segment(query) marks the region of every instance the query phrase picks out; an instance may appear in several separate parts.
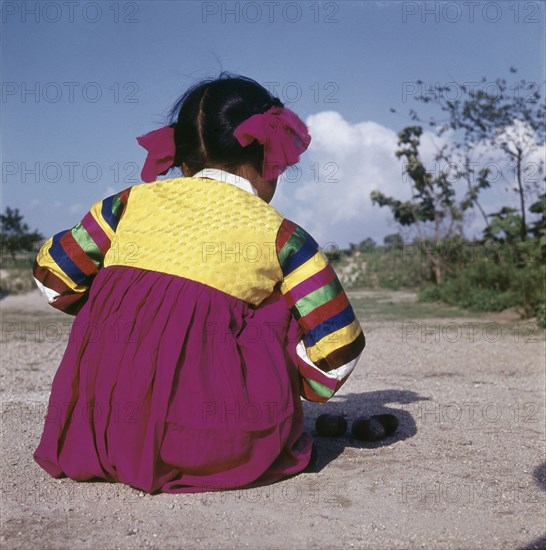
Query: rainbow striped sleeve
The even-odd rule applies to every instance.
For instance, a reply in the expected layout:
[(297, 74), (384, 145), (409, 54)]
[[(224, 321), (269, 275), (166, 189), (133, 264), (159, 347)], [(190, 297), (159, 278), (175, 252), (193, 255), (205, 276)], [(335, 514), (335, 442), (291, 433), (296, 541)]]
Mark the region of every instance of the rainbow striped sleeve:
[(92, 280), (103, 265), (104, 258), (125, 208), (131, 187), (95, 203), (81, 221), (70, 229), (61, 231), (46, 241), (39, 251), (33, 266), (33, 276), (38, 287), (50, 305), (68, 314), (75, 315), (86, 301)]
[(365, 346), (364, 334), (339, 280), (334, 270), (314, 239), (303, 228), (284, 218), (277, 235), (276, 246), (278, 259), (283, 273), (283, 279), (280, 289), (300, 326), (304, 334), (303, 339), (297, 346), (298, 364), (301, 376), (301, 395), (311, 401), (324, 402), (331, 398), (345, 382), (356, 365)]

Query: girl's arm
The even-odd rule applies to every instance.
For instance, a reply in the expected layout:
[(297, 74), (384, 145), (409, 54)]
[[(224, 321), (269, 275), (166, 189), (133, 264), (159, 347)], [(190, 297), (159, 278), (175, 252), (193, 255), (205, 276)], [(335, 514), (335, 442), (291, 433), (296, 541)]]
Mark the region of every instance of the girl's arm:
[(103, 265), (104, 257), (110, 247), (111, 241), (125, 208), (131, 187), (95, 203), (81, 221), (70, 229), (59, 232), (45, 242), (38, 253), (33, 266), (33, 276), (38, 287), (51, 306), (71, 315), (76, 315), (86, 301), (92, 281)]
[(280, 289), (305, 336), (296, 349), (298, 356), (298, 365), (301, 376), (301, 395), (308, 400), (322, 402), (329, 400), (345, 382), (355, 367), (365, 346), (365, 338), (360, 324), (355, 315), (336, 273), (314, 239), (302, 228), (286, 218), (282, 223), (277, 236), (277, 253), (284, 277)]

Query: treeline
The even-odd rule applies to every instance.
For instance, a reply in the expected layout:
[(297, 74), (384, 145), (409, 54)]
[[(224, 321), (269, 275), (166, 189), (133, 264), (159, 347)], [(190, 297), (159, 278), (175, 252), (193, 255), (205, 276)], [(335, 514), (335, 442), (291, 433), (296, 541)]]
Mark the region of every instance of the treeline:
[(40, 246), (44, 240), (44, 236), (39, 231), (35, 230), (31, 231), (27, 223), (23, 222), (23, 217), (18, 208), (6, 207), (5, 212), (0, 214), (0, 266), (5, 267), (25, 267), (33, 263)]

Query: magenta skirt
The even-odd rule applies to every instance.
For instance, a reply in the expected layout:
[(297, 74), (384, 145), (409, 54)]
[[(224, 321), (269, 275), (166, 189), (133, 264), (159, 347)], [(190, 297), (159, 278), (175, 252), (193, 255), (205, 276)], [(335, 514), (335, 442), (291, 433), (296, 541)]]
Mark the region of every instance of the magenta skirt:
[(224, 490), (268, 484), (302, 471), (310, 461), (312, 437), (304, 432), (295, 347), (302, 333), (278, 290), (257, 307), (203, 284), (180, 277), (131, 267), (111, 266), (99, 271), (90, 289), (88, 299), (75, 318), (65, 353), (54, 378), (43, 433), (33, 459), (53, 477), (69, 477), (75, 480), (102, 479), (126, 484), (149, 493), (160, 492), (172, 493)]

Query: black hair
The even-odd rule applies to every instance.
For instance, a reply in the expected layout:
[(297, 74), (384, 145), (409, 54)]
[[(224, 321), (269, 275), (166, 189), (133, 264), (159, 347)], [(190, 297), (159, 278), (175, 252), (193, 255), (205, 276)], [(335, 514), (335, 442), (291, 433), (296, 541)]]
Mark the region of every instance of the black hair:
[(275, 106), (284, 107), (283, 103), (257, 82), (249, 78), (223, 71), (217, 78), (203, 80), (195, 84), (176, 101), (169, 114), (171, 124), (174, 128), (176, 151), (173, 167), (181, 167), (184, 162), (192, 175), (209, 165), (228, 170), (249, 163), (262, 173), (264, 146), (255, 141), (243, 148), (232, 134), (236, 127), (254, 114), (262, 113)]

